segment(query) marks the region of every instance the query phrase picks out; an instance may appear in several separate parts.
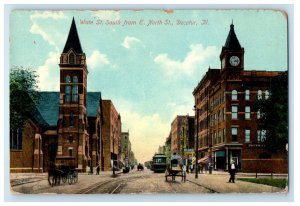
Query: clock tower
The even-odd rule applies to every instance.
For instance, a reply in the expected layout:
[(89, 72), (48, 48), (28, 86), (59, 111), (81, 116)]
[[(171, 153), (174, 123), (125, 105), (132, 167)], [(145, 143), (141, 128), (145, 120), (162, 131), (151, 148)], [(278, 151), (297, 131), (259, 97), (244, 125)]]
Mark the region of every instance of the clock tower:
[(244, 68), (244, 48), (242, 48), (236, 36), (233, 23), (230, 26), (230, 30), (226, 40), (225, 44), (222, 48), (221, 55), (220, 53), (221, 67), (221, 71), (228, 70), (238, 71), (242, 71)]

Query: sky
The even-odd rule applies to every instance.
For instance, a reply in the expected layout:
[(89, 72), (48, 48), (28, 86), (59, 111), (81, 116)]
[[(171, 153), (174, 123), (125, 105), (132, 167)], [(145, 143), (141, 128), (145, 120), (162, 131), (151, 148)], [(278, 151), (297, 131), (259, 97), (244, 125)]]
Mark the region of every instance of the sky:
[[(40, 91), (59, 91), (59, 58), (65, 44), (73, 16), (75, 20), (82, 48), (87, 57), (88, 75), (88, 91), (101, 91), (103, 99), (111, 99), (122, 119), (122, 131), (129, 131), (133, 150), (139, 162), (150, 160), (160, 145), (163, 145), (171, 129), (171, 123), (177, 115), (194, 115), (193, 109), (194, 101), (192, 93), (208, 68), (220, 68), (219, 56), (229, 31), (232, 21), (241, 46), (245, 48), (245, 70), (265, 70), (282, 71), (287, 70), (287, 18), (284, 12), (272, 10), (176, 10), (172, 11), (154, 10), (118, 11), (100, 10), (95, 11), (89, 10), (76, 11), (72, 10), (51, 11), (43, 10), (15, 10), (10, 15), (9, 35), (10, 47), (10, 67), (19, 66), (34, 68), (39, 76), (38, 84)], [(186, 24), (176, 24), (180, 22)]]

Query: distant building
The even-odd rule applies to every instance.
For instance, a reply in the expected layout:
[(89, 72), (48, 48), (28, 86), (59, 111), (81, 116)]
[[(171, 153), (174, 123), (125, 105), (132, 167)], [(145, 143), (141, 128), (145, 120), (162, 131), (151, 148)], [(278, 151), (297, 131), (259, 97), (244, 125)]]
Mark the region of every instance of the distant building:
[(179, 154), (180, 152), (180, 134), (183, 122), (183, 120), (185, 116), (180, 116), (178, 114), (171, 124), (171, 152), (172, 154), (175, 153)]
[[(272, 78), (285, 73), (284, 72), (270, 71), (244, 70), (244, 49), (240, 44), (236, 36), (233, 23), (231, 24), (229, 33), (220, 55), (221, 65), (221, 69), (213, 69), (209, 68), (205, 75), (197, 85), (193, 92), (196, 107), (195, 120), (195, 125), (198, 126), (198, 146), (199, 162), (204, 161), (212, 163), (216, 169), (228, 170), (231, 160), (235, 160), (239, 169), (245, 172), (288, 172), (287, 153), (272, 153), (266, 150), (264, 142), (266, 130), (258, 126), (258, 120), (261, 118), (260, 111), (254, 111), (254, 103), (256, 99), (268, 98), (270, 94), (268, 90)], [(195, 141), (197, 135), (195, 131)]]
[(119, 155), (121, 140), (121, 117), (120, 115), (115, 108), (111, 100), (102, 100), (103, 114), (105, 124), (103, 125), (102, 134), (101, 133), (102, 137), (103, 144), (103, 157), (101, 161), (101, 169), (105, 171), (111, 170), (112, 168), (112, 161), (115, 160), (114, 163), (117, 167), (119, 165), (120, 155)]
[(165, 154), (167, 158), (167, 164), (171, 163), (170, 162), (171, 154), (171, 134), (166, 138), (165, 145)]

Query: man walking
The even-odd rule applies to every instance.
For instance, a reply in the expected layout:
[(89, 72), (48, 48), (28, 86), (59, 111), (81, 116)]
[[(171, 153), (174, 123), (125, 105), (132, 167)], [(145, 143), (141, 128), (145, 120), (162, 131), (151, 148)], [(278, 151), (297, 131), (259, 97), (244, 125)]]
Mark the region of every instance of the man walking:
[(229, 168), (230, 177), (229, 180), (229, 184), (232, 180), (233, 183), (235, 183), (235, 176), (236, 168), (235, 161), (232, 160), (231, 164)]

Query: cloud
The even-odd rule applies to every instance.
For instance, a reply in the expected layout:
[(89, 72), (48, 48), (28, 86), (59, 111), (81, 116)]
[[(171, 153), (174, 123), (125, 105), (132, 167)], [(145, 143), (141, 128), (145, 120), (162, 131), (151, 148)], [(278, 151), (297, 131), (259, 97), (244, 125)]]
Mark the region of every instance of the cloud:
[(136, 112), (128, 111), (121, 111), (122, 122), (123, 126), (122, 130), (125, 128), (129, 129), (130, 135), (130, 140), (132, 144), (133, 150), (138, 161), (142, 162), (150, 160), (160, 145), (164, 145), (165, 140), (169, 133), (170, 129), (170, 122), (163, 122), (162, 118), (157, 113), (150, 115), (142, 115)]
[(61, 34), (56, 31), (51, 30), (51, 27), (43, 21), (43, 23), (38, 20), (42, 20), (49, 19), (58, 20), (65, 19), (67, 18), (62, 11), (44, 11), (42, 12), (36, 11), (30, 16), (31, 22), (32, 20), (32, 25), (30, 29), (30, 31), (31, 33), (41, 35), (43, 39), (51, 45), (55, 47), (56, 50), (58, 50), (58, 48), (57, 43), (55, 39), (61, 39), (58, 37), (61, 37)]
[(94, 69), (97, 67), (102, 67), (106, 65), (111, 65), (111, 63), (108, 58), (107, 55), (102, 53), (98, 50), (94, 50), (89, 58), (88, 56), (87, 59), (87, 63), (89, 67), (89, 68)]
[(209, 46), (205, 48), (202, 44), (193, 44), (190, 46), (190, 50), (187, 54), (183, 61), (171, 59), (166, 53), (162, 54), (160, 54), (154, 58), (154, 62), (160, 66), (161, 68), (165, 70), (166, 74), (171, 76), (174, 75), (184, 74), (187, 75), (192, 75), (196, 68), (198, 68), (211, 58), (217, 58), (218, 50), (217, 52), (217, 47), (213, 46)]
[(56, 52), (50, 52), (48, 55), (48, 57), (43, 65), (37, 68), (37, 74), (39, 75), (38, 82), (38, 86), (40, 90), (45, 91), (59, 91), (59, 69), (58, 62), (59, 64), (60, 53)]
[(140, 39), (139, 39), (135, 37), (126, 36), (124, 39), (123, 43), (121, 44), (124, 48), (129, 49), (134, 45), (139, 43), (142, 44)]
[(92, 14), (100, 19), (105, 20), (116, 20), (120, 19), (120, 13), (119, 11), (109, 10), (95, 10), (97, 11), (92, 11)]

